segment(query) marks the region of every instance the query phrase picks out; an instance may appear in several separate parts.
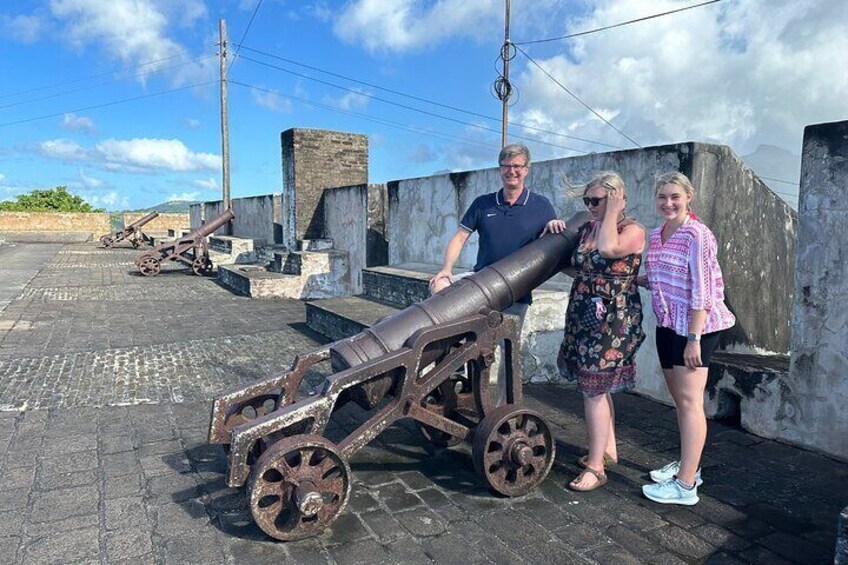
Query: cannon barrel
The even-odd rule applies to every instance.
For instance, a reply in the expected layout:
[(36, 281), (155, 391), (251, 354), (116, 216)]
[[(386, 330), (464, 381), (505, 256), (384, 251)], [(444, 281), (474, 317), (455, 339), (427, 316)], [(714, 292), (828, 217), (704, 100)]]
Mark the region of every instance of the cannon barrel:
[(153, 211), (140, 218), (128, 226), (127, 229), (134, 228), (139, 228), (156, 218), (160, 213), (156, 211)]
[[(517, 300), (545, 282), (569, 264), (572, 255), (579, 242), (577, 229), (590, 218), (588, 212), (580, 212), (567, 221), (567, 230), (561, 234), (550, 234), (527, 245), (512, 254), (473, 274), (460, 280), (425, 300), (384, 319), (359, 334), (335, 343), (330, 349), (331, 361), (334, 371), (341, 371), (375, 359), (388, 353), (399, 350), (416, 331), (453, 321), (488, 310), (503, 311)], [(424, 362), (434, 361), (439, 353), (434, 351), (434, 358)]]
[(183, 239), (192, 239), (196, 237), (205, 237), (211, 234), (216, 230), (230, 221), (235, 217), (231, 210), (225, 210), (224, 212), (212, 220), (200, 226), (182, 238)]

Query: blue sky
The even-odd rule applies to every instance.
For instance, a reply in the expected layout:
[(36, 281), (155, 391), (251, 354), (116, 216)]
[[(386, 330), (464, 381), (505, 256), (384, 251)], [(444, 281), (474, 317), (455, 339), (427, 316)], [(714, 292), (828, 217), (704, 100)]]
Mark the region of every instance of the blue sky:
[[(347, 1), (231, 0), (27, 0), (3, 3), (0, 12), (3, 83), (0, 87), (0, 199), (62, 183), (94, 204), (111, 210), (146, 207), (170, 199), (215, 200), (221, 193), (217, 42), (219, 18), (226, 19), (232, 58), (229, 89), (231, 188), (234, 197), (281, 191), (279, 133), (292, 127), (332, 129), (367, 134), (370, 142), (370, 181), (375, 182), (491, 166), (500, 144), (500, 103), (489, 93), (499, 67), (497, 59), (503, 38), (504, 0), (353, 0)], [(523, 43), (597, 28), (695, 4), (701, 0), (512, 0), (511, 36), (520, 48), (511, 64), (511, 77), (518, 94), (510, 112), (512, 122), (530, 127), (510, 127), (511, 139), (526, 142), (539, 160), (635, 146), (629, 138), (644, 146), (696, 140), (730, 145), (740, 156), (750, 155), (772, 187), (794, 205), (797, 190), (797, 163), (804, 125), (846, 119), (848, 76), (841, 54), (848, 52), (848, 4), (842, 0), (725, 0), (667, 16), (562, 41)], [(543, 68), (626, 136), (605, 123), (538, 69)]]

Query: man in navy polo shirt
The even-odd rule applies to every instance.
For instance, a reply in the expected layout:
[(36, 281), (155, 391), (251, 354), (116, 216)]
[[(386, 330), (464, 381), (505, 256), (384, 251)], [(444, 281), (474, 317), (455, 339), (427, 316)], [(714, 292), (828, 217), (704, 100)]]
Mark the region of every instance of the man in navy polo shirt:
[[(473, 271), (477, 271), (509, 255), (540, 236), (548, 222), (557, 218), (553, 207), (546, 197), (532, 192), (525, 187), (525, 180), (529, 172), (530, 162), (530, 153), (528, 148), (520, 143), (504, 146), (499, 155), (500, 176), (503, 186), (499, 191), (483, 195), (475, 199), (462, 218), (459, 228), (448, 244), (445, 252), (442, 269), (430, 280), (430, 291), (435, 293), (449, 285), (452, 281), (468, 274), (452, 275), (452, 269), (470, 235), (476, 231), (479, 236), (477, 259)], [(504, 313), (517, 315), (522, 322), (532, 298), (529, 294), (518, 299), (514, 305), (506, 309)], [(505, 370), (502, 362), (498, 378), (502, 404), (505, 396)]]

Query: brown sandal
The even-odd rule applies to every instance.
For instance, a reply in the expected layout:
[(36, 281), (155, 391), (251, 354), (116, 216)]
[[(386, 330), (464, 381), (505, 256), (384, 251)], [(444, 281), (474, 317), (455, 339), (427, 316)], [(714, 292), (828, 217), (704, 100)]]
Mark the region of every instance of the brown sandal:
[[(614, 466), (618, 463), (618, 459), (613, 459), (612, 457), (605, 453), (603, 458), (605, 467), (610, 467)], [(582, 456), (577, 459), (577, 465), (584, 469), (587, 468), (588, 454)]]
[[(579, 492), (590, 492), (607, 484), (608, 480), (606, 474), (598, 472), (588, 467), (583, 470), (579, 476), (569, 483), (568, 487), (573, 490)], [(575, 486), (575, 484), (581, 482), (583, 478), (588, 472), (596, 477), (597, 481), (594, 485), (584, 488)]]

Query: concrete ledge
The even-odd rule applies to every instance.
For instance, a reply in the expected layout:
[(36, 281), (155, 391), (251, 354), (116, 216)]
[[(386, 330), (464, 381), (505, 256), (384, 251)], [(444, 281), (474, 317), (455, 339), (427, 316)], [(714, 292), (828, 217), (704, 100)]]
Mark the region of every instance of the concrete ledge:
[(313, 330), (335, 341), (357, 334), (389, 315), (396, 313), (398, 309), (380, 302), (359, 296), (328, 299), (306, 303), (306, 324)]
[(837, 528), (837, 537), (834, 561), (834, 565), (848, 565), (848, 506), (842, 510), (842, 511), (839, 517)]
[[(254, 262), (258, 259), (255, 251), (258, 246), (256, 240), (229, 236), (214, 235), (209, 237), (209, 249), (219, 254), (219, 263), (225, 263), (246, 264)], [(222, 256), (227, 256), (227, 258), (221, 257)]]

